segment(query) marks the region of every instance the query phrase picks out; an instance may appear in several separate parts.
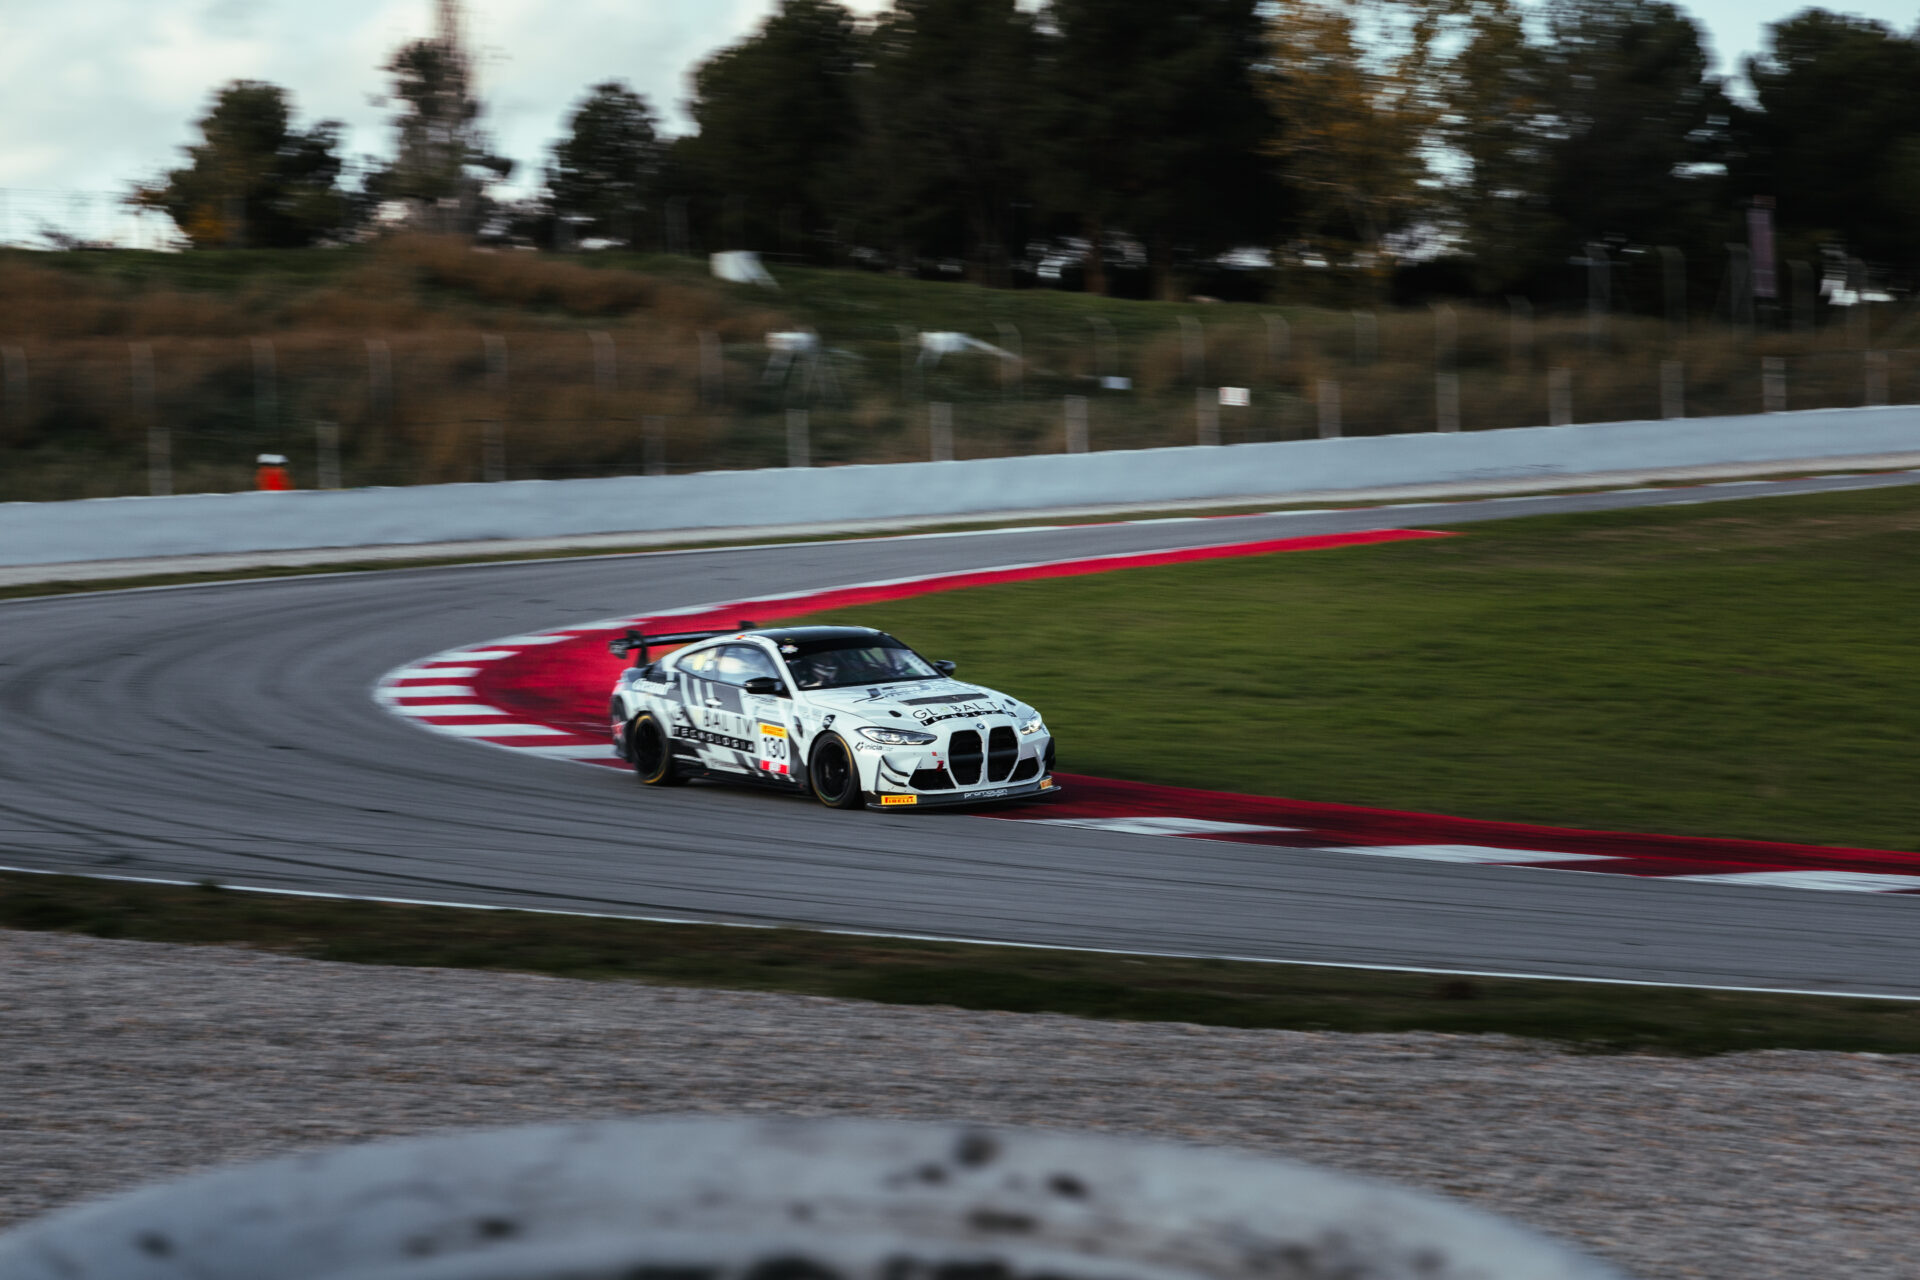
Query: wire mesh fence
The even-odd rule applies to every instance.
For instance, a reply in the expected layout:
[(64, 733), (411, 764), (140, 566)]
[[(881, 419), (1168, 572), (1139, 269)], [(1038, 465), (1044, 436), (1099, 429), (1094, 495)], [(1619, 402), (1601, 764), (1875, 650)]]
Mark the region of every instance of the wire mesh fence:
[(0, 500), (30, 500), (251, 488), (258, 453), (287, 454), (298, 487), (392, 485), (972, 458), (1777, 411), (1920, 401), (1920, 346), (1851, 346), (1861, 330), (1843, 324), (1809, 335), (1715, 329), (1593, 346), (1579, 321), (1535, 324), (1518, 336), (1513, 316), (1463, 310), (1459, 315), (1312, 316), (1237, 311), (1214, 323), (1190, 320), (1119, 340), (1092, 323), (1076, 334), (1002, 324), (991, 342), (879, 324), (865, 335), (662, 333), (656, 329), (432, 330), (373, 335), (288, 331), (243, 337), (0, 339)]

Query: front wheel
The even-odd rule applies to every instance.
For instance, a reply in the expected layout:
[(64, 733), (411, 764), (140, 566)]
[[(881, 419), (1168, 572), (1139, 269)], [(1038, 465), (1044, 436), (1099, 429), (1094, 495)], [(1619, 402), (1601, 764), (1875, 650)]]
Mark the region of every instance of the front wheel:
[(675, 764), (667, 735), (655, 716), (644, 712), (635, 717), (627, 731), (628, 755), (637, 776), (642, 783), (651, 786), (667, 786), (680, 785), (686, 781)]
[(835, 734), (824, 734), (809, 757), (808, 780), (814, 795), (823, 805), (838, 809), (850, 809), (860, 807), (862, 800), (857, 772), (845, 742)]

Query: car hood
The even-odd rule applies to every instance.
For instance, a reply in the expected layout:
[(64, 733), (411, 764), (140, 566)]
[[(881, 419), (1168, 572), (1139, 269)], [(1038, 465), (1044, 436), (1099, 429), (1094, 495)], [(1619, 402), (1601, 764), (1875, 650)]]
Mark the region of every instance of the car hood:
[(980, 685), (949, 679), (942, 679), (865, 687), (806, 691), (801, 695), (808, 704), (829, 712), (898, 727), (920, 727), (951, 719), (1004, 715), (1019, 719), (1035, 714), (1031, 708), (1011, 697)]

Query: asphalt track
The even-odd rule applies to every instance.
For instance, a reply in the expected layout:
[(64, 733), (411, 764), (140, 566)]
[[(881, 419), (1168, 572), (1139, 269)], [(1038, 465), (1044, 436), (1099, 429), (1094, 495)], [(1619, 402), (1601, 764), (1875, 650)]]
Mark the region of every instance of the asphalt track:
[(376, 707), (369, 690), (382, 673), (425, 654), (555, 625), (733, 598), (1038, 560), (1391, 527), (1442, 527), (1511, 516), (1918, 483), (1915, 473), (1405, 507), (394, 571), (55, 597), (0, 604), (0, 860), (16, 868), (230, 883), (274, 889), (578, 911), (803, 925), (1117, 950), (1920, 997), (1915, 901), (1907, 897), (1721, 886), (1397, 861), (924, 813), (833, 813), (800, 799), (715, 786), (643, 793), (627, 775), (482, 748), (423, 732)]

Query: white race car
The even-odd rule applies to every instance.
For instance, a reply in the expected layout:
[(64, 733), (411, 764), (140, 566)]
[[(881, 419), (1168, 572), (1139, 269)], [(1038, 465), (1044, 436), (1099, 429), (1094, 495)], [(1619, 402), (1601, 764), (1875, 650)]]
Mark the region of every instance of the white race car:
[[(1054, 793), (1054, 743), (1038, 711), (1004, 694), (953, 679), (953, 662), (929, 662), (897, 639), (871, 628), (820, 626), (761, 629), (743, 621), (737, 630), (648, 635), (632, 630), (608, 647), (631, 662), (614, 687), (610, 711), (613, 746), (648, 786), (676, 785), (694, 777), (745, 780), (811, 793), (834, 808), (887, 808), (976, 803)], [(686, 645), (657, 660), (650, 660), (651, 645)]]

